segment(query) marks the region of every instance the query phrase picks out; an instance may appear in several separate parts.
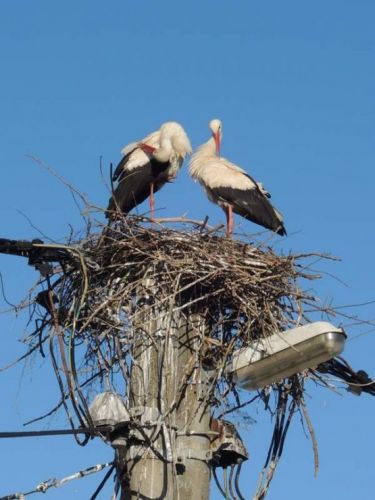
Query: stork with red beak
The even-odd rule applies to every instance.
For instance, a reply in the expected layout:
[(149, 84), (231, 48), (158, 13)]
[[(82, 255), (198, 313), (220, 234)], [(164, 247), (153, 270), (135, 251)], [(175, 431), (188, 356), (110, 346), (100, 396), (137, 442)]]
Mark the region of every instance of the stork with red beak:
[(158, 130), (153, 132), (140, 141), (129, 144), (122, 150), (123, 156), (113, 174), (112, 181), (117, 183), (109, 202), (106, 214), (107, 218), (114, 219), (119, 211), (126, 214), (149, 197), (151, 219), (154, 218), (155, 205), (154, 194), (163, 187), (165, 183), (172, 181), (176, 176), (182, 165), (186, 155), (191, 153), (191, 145), (188, 137), (182, 126), (176, 122), (166, 122)]
[(231, 235), (233, 231), (233, 212), (280, 235), (287, 235), (281, 214), (275, 209), (269, 201), (270, 194), (245, 171), (225, 158), (219, 157), (220, 148), (222, 137), (222, 124), (220, 120), (214, 118), (209, 125), (212, 137), (195, 151), (191, 159), (189, 169), (192, 178), (199, 181), (205, 190), (209, 199), (223, 208), (227, 221), (227, 236)]

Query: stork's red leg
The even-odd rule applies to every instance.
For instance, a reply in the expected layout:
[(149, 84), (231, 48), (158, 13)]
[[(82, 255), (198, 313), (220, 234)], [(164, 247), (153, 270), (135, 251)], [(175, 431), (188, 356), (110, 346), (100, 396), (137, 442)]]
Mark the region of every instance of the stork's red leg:
[(154, 194), (154, 182), (150, 183), (150, 207), (151, 219), (153, 222), (154, 218), (155, 205)]
[(230, 205), (228, 205), (226, 210), (227, 216), (227, 236), (230, 238), (233, 232), (233, 213), (232, 206)]
[(228, 206), (229, 218), (229, 236), (231, 236), (233, 232), (233, 215), (232, 206), (230, 205)]

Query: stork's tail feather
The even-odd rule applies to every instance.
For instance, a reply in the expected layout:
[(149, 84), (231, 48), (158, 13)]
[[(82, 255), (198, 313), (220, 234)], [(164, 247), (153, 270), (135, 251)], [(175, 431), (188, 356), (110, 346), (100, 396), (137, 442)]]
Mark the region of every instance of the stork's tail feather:
[(276, 231), (275, 231), (278, 235), (283, 236), (287, 236), (287, 232), (284, 226), (285, 225), (281, 225), (281, 227), (280, 225)]

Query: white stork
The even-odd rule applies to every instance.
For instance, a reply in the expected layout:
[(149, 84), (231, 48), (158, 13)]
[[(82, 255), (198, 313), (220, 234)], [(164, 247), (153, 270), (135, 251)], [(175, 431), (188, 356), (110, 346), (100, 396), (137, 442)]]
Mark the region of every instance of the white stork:
[(261, 183), (257, 183), (246, 171), (224, 158), (218, 156), (222, 135), (222, 125), (220, 120), (214, 118), (209, 125), (213, 136), (195, 151), (190, 162), (189, 171), (193, 179), (198, 180), (205, 190), (209, 199), (223, 208), (225, 212), (227, 221), (227, 236), (231, 235), (233, 231), (233, 212), (234, 212), (249, 220), (281, 235), (287, 235), (281, 214), (274, 208), (268, 200), (270, 196)]
[(182, 126), (176, 122), (166, 122), (158, 130), (153, 132), (140, 141), (129, 144), (122, 151), (123, 157), (114, 171), (112, 181), (118, 183), (110, 199), (106, 214), (109, 219), (115, 218), (117, 210), (126, 214), (150, 196), (150, 205), (151, 219), (153, 219), (155, 206), (154, 195), (164, 184), (174, 179), (181, 167), (186, 155), (191, 153), (191, 145), (189, 139)]

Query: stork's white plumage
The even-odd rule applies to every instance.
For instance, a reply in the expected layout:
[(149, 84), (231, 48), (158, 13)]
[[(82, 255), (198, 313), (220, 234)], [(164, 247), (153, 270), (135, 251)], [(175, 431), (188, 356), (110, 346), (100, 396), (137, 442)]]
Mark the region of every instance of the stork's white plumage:
[(151, 219), (154, 215), (154, 193), (160, 189), (164, 184), (175, 178), (183, 163), (185, 156), (191, 153), (191, 145), (188, 137), (182, 126), (176, 122), (166, 122), (158, 130), (153, 132), (142, 140), (129, 144), (122, 150), (123, 156), (115, 170), (112, 180), (118, 183), (109, 202), (107, 210), (107, 217), (111, 219), (115, 217), (117, 210), (126, 214), (150, 196), (150, 203)]
[(287, 235), (281, 214), (268, 202), (269, 193), (244, 170), (226, 159), (218, 156), (222, 135), (222, 123), (216, 119), (210, 122), (212, 137), (195, 151), (191, 159), (189, 168), (190, 174), (194, 179), (198, 180), (205, 190), (209, 199), (223, 208), (227, 218), (227, 234), (230, 235), (233, 231), (233, 212), (234, 212), (249, 220), (281, 235)]

